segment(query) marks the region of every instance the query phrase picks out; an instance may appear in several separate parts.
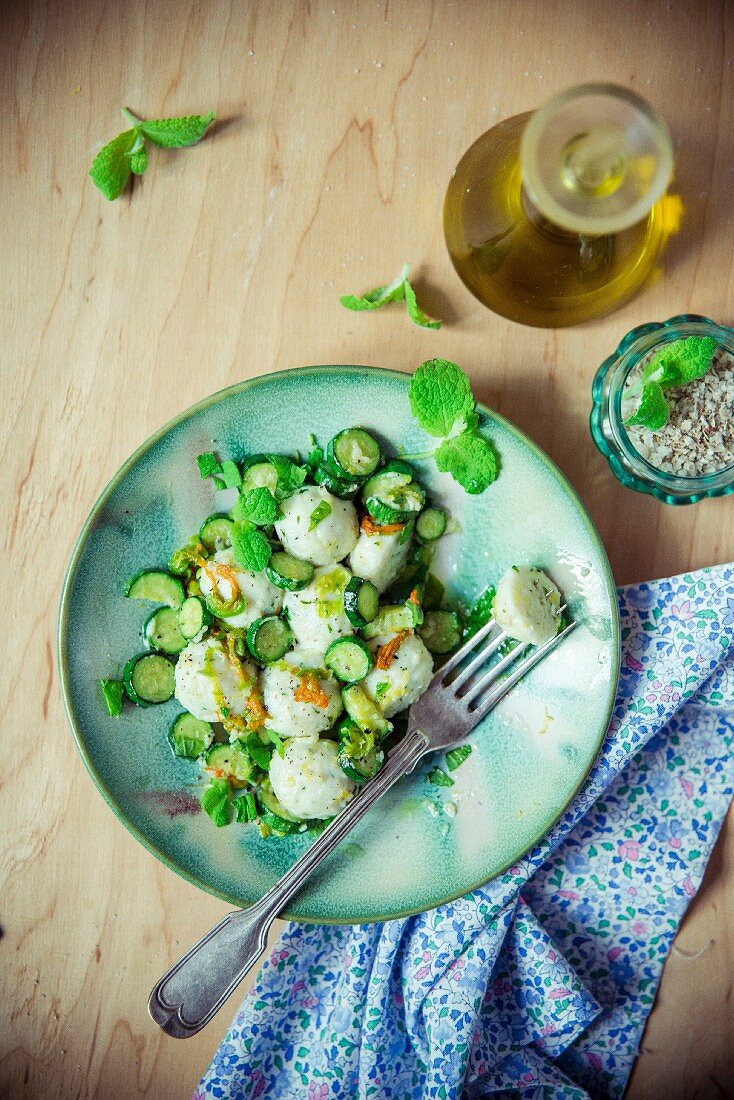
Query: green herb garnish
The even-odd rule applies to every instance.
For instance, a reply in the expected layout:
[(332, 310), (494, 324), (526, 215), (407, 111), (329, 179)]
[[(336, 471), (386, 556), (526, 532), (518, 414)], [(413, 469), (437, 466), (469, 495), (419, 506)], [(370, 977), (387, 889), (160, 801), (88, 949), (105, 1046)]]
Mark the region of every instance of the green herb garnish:
[(312, 531), (322, 523), (332, 512), (332, 507), (326, 500), (322, 500), (316, 506), (310, 514), (308, 531)]
[(243, 493), (238, 499), (232, 511), (233, 519), (238, 520), (248, 520), (258, 526), (268, 526), (274, 522), (279, 512), (278, 505), (269, 489), (265, 487), (259, 487)]
[(245, 570), (256, 573), (264, 569), (270, 559), (272, 552), (271, 546), (264, 534), (258, 530), (254, 523), (247, 520), (235, 521), (231, 535), (232, 549), (235, 559)]
[(121, 680), (111, 679), (100, 679), (100, 686), (109, 715), (115, 717), (121, 716), (123, 709), (123, 684)]
[(463, 634), (464, 642), (469, 639), (489, 621), (492, 616), (496, 591), (494, 586), (488, 586), (478, 598), (468, 613)]
[(439, 767), (434, 767), (431, 771), (427, 773), (427, 778), (430, 783), (436, 786), (450, 787), (454, 785), (454, 780), (444, 771)]
[(201, 795), (200, 800), (201, 806), (218, 828), (229, 824), (231, 819), (232, 790), (229, 781), (225, 779), (212, 779)]
[(233, 800), (232, 805), (234, 812), (234, 820), (238, 823), (248, 823), (257, 819), (258, 813), (256, 803), (252, 792), (246, 792), (245, 794), (237, 797)]
[(323, 448), (319, 445), (315, 436), (312, 433), (309, 438), (310, 451), (306, 460), (306, 464), (313, 473), (322, 463), (324, 455)]
[(281, 737), (274, 729), (265, 729), (264, 732), (267, 736), (274, 746), (276, 751), (281, 758), (284, 756), (285, 746)]
[(89, 174), (97, 187), (108, 200), (113, 200), (121, 195), (132, 175), (141, 175), (147, 168), (148, 162), (146, 141), (165, 148), (178, 148), (197, 144), (215, 118), (214, 111), (208, 114), (146, 121), (138, 118), (126, 108), (122, 108), (122, 115), (132, 127), (123, 132), (102, 148), (94, 159)]
[(405, 301), (408, 315), (415, 324), (421, 327), (433, 329), (439, 329), (442, 325), (442, 321), (431, 319), (421, 308), (418, 304), (414, 290), (408, 279), (409, 271), (409, 265), (405, 264), (399, 276), (390, 285), (380, 286), (368, 292), (364, 296), (345, 295), (340, 298), (340, 303), (345, 307), (354, 311), (371, 311), (379, 308), (390, 302)]
[(663, 345), (653, 356), (642, 372), (640, 380), (641, 392), (639, 405), (635, 413), (624, 422), (628, 426), (638, 425), (653, 431), (660, 430), (668, 421), (671, 409), (663, 391), (684, 385), (706, 374), (712, 365), (712, 359), (718, 343), (711, 337), (687, 337)]
[(452, 771), (459, 767), (467, 758), (472, 752), (472, 745), (465, 744), (457, 747), (451, 750), (446, 753), (446, 763), (449, 770)]
[(237, 488), (242, 484), (242, 479), (239, 468), (235, 462), (231, 460), (224, 460), (221, 464), (221, 477), (224, 488)]
[(222, 470), (222, 465), (214, 452), (206, 452), (197, 456), (197, 463), (201, 478), (205, 479), (209, 477), (220, 477)]
[(268, 454), (268, 461), (275, 467), (277, 474), (277, 480), (275, 494), (277, 499), (280, 500), (291, 495), (302, 486), (309, 472), (308, 466), (299, 465), (283, 455)]
[(254, 763), (264, 771), (268, 770), (273, 747), (272, 745), (264, 744), (256, 732), (251, 732), (248, 736), (246, 742), (247, 751)]
[(411, 380), (409, 395), (412, 412), (422, 428), (430, 435), (445, 438), (435, 451), (411, 457), (416, 458), (434, 457), (439, 471), (449, 473), (471, 495), (482, 493), (496, 478), (499, 471), (499, 458), (493, 445), (478, 431), (478, 420), (468, 378), (454, 362), (434, 358), (418, 366)]

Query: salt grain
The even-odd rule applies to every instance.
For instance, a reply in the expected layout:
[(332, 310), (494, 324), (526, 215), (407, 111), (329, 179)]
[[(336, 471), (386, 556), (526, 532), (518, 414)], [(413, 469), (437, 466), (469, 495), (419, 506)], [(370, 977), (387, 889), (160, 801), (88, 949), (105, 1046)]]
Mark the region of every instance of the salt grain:
[[(639, 425), (628, 426), (626, 430), (630, 441), (641, 457), (661, 471), (678, 476), (697, 477), (717, 472), (734, 463), (734, 356), (720, 347), (714, 355), (712, 367), (705, 375), (683, 386), (666, 390), (670, 411), (669, 420), (662, 428), (654, 432)], [(624, 422), (636, 412), (639, 397), (629, 391), (640, 379), (644, 368), (652, 357), (653, 352), (642, 360), (627, 379), (622, 400), (622, 418)]]

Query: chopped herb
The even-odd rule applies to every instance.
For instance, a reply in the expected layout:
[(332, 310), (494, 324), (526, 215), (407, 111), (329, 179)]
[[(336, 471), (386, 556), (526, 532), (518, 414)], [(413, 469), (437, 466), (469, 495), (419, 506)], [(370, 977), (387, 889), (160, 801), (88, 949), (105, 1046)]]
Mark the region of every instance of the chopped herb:
[(309, 437), (310, 452), (305, 462), (311, 470), (313, 472), (323, 463), (323, 448), (319, 446), (315, 436), (312, 433)]
[(457, 747), (451, 750), (446, 753), (446, 763), (449, 771), (453, 771), (463, 763), (472, 752), (472, 745), (465, 744)]
[(281, 758), (284, 756), (285, 746), (281, 737), (275, 730), (267, 729), (264, 731), (274, 746), (276, 751)]
[(100, 679), (100, 686), (109, 715), (115, 717), (121, 716), (123, 709), (123, 684), (121, 680), (111, 679)]
[(258, 816), (257, 806), (252, 792), (245, 792), (245, 794), (237, 797), (233, 800), (234, 820), (239, 823), (248, 823), (256, 820)]
[(225, 488), (237, 488), (242, 484), (242, 479), (239, 468), (235, 462), (231, 460), (226, 460), (221, 463), (221, 476)]
[(278, 515), (279, 511), (278, 505), (269, 489), (265, 487), (259, 487), (246, 492), (239, 497), (232, 511), (233, 518), (237, 520), (248, 520), (258, 526), (268, 526), (274, 522)]
[(375, 686), (374, 691), (374, 695), (375, 701), (381, 700), (384, 695), (387, 691), (389, 687), (389, 682), (385, 681), (381, 681)]
[(141, 175), (147, 168), (148, 163), (146, 139), (159, 147), (178, 148), (193, 145), (200, 140), (215, 117), (214, 112), (208, 114), (146, 121), (140, 119), (124, 107), (121, 114), (132, 127), (120, 134), (100, 150), (93, 162), (89, 174), (96, 186), (108, 200), (114, 200), (122, 194), (132, 174)]
[(268, 454), (268, 461), (275, 467), (277, 474), (277, 480), (275, 493), (276, 499), (280, 500), (291, 495), (302, 486), (309, 471), (307, 466), (298, 465), (286, 456), (274, 454)]
[(270, 559), (272, 552), (270, 544), (265, 536), (249, 521), (235, 521), (231, 536), (233, 554), (236, 560), (245, 570), (256, 573), (264, 569)]
[(246, 742), (247, 751), (254, 763), (264, 771), (268, 770), (273, 748), (272, 744), (270, 745), (264, 743), (255, 731), (248, 735)]
[(197, 462), (200, 474), (203, 479), (216, 475), (222, 474), (222, 466), (216, 455), (212, 452), (207, 452), (197, 456)]
[(408, 279), (409, 271), (409, 265), (405, 264), (398, 278), (386, 286), (380, 286), (368, 292), (362, 296), (345, 295), (340, 298), (340, 302), (344, 307), (354, 311), (372, 311), (392, 302), (405, 301), (408, 315), (413, 322), (420, 327), (438, 329), (443, 325), (441, 321), (431, 319), (418, 305), (415, 293)]
[(494, 586), (488, 586), (479, 597), (469, 611), (463, 633), (463, 640), (466, 641), (485, 625), (487, 624), (492, 616), (496, 591)]
[(309, 531), (313, 531), (317, 527), (331, 514), (332, 508), (328, 501), (323, 500), (311, 511), (309, 522)]
[(212, 779), (201, 795), (200, 801), (202, 809), (206, 812), (217, 827), (221, 827), (229, 824), (231, 819), (232, 790), (229, 781), (225, 779)]
[(426, 775), (429, 782), (436, 786), (450, 787), (454, 785), (454, 780), (444, 771), (439, 767), (435, 767)]

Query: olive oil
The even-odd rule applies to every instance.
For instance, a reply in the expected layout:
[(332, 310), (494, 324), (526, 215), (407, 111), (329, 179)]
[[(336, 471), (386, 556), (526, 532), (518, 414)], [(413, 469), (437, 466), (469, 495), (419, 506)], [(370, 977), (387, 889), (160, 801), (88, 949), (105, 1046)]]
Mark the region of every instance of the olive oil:
[[(631, 297), (655, 272), (663, 245), (670, 231), (670, 197), (663, 196), (652, 202), (637, 223), (602, 233), (565, 228), (540, 210), (541, 203), (532, 199), (524, 178), (522, 140), (531, 112), (505, 120), (479, 138), (463, 157), (450, 183), (444, 204), (444, 231), (451, 259), (460, 277), (475, 296), (494, 311), (514, 321), (534, 326), (555, 327), (577, 324), (609, 312)], [(607, 211), (631, 170), (644, 173), (647, 168), (644, 156), (631, 168), (619, 139), (612, 127), (600, 125), (597, 131), (580, 132), (558, 147), (556, 192), (583, 212), (576, 221), (593, 229), (595, 203)], [(646, 182), (635, 180), (635, 202)], [(549, 192), (552, 211), (565, 213)], [(597, 225), (614, 225), (613, 218), (598, 217)]]

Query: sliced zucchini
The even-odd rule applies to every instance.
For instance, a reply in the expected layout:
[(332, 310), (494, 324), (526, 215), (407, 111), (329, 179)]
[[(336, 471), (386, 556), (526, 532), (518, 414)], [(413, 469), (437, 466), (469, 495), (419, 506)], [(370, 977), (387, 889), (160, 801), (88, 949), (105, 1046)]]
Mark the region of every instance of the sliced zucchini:
[(358, 638), (348, 637), (342, 637), (334, 640), (327, 648), (324, 657), (324, 664), (340, 681), (347, 683), (355, 683), (363, 679), (370, 671), (374, 663), (372, 654), (365, 642)]
[(247, 628), (246, 640), (249, 651), (256, 660), (265, 663), (271, 663), (280, 659), (291, 648), (293, 641), (293, 632), (286, 620), (276, 615), (269, 615), (257, 619)]
[(392, 730), (392, 724), (389, 720), (385, 719), (373, 701), (359, 684), (353, 684), (342, 689), (342, 698), (346, 711), (364, 733), (372, 733), (377, 737), (386, 737)]
[(160, 570), (144, 570), (132, 577), (126, 586), (125, 597), (152, 601), (159, 604), (165, 604), (175, 609), (180, 608), (185, 596), (183, 585), (179, 578), (167, 572)]
[(376, 617), (362, 629), (363, 637), (367, 640), (383, 635), (395, 634), (402, 630), (413, 630), (423, 622), (423, 614), (419, 605), (407, 600), (404, 604), (388, 605), (382, 608)]
[(170, 607), (163, 607), (156, 610), (149, 616), (144, 625), (143, 632), (146, 641), (152, 649), (169, 654), (176, 654), (182, 651), (186, 646), (187, 640), (180, 631), (178, 621), (180, 612)]
[(184, 758), (195, 759), (203, 755), (212, 743), (214, 735), (213, 726), (208, 722), (197, 718), (188, 712), (184, 712), (175, 719), (168, 734), (168, 740), (174, 755)]
[(274, 794), (269, 779), (264, 779), (258, 794), (261, 820), (276, 833), (285, 834), (291, 834), (302, 830), (304, 822), (290, 814), (282, 805)]
[(456, 611), (436, 609), (426, 612), (423, 623), (418, 629), (418, 633), (427, 648), (431, 653), (440, 654), (448, 653), (459, 645), (462, 637), (462, 623)]
[(169, 658), (160, 654), (143, 653), (131, 658), (125, 665), (122, 678), (126, 693), (133, 703), (143, 707), (168, 701), (174, 695), (174, 665)]
[(314, 481), (327, 489), (335, 496), (341, 499), (351, 500), (355, 497), (361, 486), (361, 482), (341, 477), (325, 466), (319, 464), (314, 471)]
[(416, 525), (416, 532), (419, 538), (425, 542), (432, 542), (438, 539), (444, 534), (447, 524), (447, 513), (442, 509), (433, 507), (429, 507), (422, 512), (418, 517)]
[(195, 596), (190, 596), (184, 602), (178, 612), (178, 628), (182, 636), (187, 642), (196, 637), (211, 621), (212, 615), (202, 599)]
[(241, 492), (243, 495), (252, 489), (264, 487), (269, 489), (275, 497), (278, 480), (278, 471), (266, 455), (256, 455), (247, 460), (243, 465)]
[(412, 472), (404, 472), (393, 464), (370, 478), (363, 487), (362, 495), (366, 508), (376, 522), (383, 525), (406, 522), (422, 510), (425, 503), (425, 492), (421, 486), (412, 479)]
[(289, 591), (298, 591), (304, 588), (311, 582), (314, 572), (314, 565), (310, 562), (301, 560), (283, 551), (273, 553), (266, 568), (266, 574), (272, 583), (278, 588)]
[(340, 722), (338, 730), (339, 736), (338, 762), (345, 774), (358, 785), (377, 774), (384, 761), (384, 752), (376, 746), (373, 733), (365, 734), (351, 718), (346, 717)]
[(344, 610), (349, 621), (356, 629), (361, 629), (374, 620), (379, 610), (379, 592), (373, 583), (358, 576), (352, 576), (344, 591)]
[(215, 744), (207, 751), (204, 762), (204, 769), (219, 778), (227, 778), (233, 783), (243, 785), (251, 782), (255, 776), (256, 767), (243, 742), (238, 739), (230, 744)]
[(326, 450), (326, 464), (333, 469), (337, 476), (346, 480), (355, 479), (365, 479), (375, 473), (381, 461), (381, 451), (378, 443), (371, 435), (361, 428), (350, 428), (341, 431), (328, 442)]
[(214, 514), (206, 519), (200, 528), (199, 537), (206, 550), (212, 553), (231, 546), (231, 536), (234, 525), (232, 519), (223, 514)]

